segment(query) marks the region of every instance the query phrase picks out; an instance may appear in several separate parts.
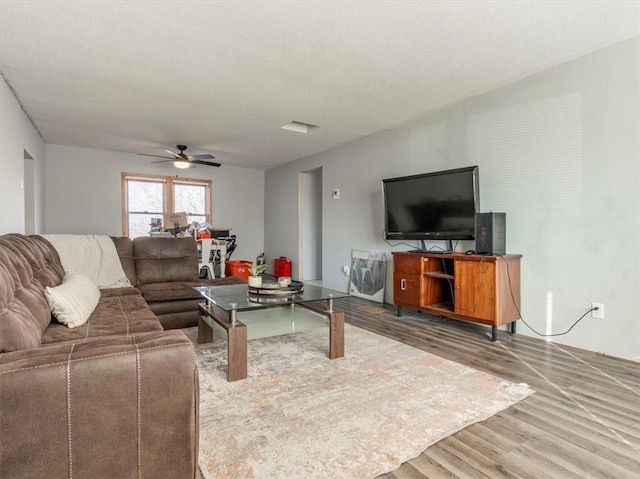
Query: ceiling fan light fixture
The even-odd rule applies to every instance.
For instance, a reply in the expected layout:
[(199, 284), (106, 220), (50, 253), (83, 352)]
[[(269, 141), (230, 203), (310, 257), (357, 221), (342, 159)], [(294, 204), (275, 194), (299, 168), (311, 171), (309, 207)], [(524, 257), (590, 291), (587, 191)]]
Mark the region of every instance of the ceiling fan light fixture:
[(182, 169), (186, 169), (190, 167), (190, 163), (188, 160), (184, 159), (176, 159), (173, 163), (173, 165), (177, 168)]
[(221, 163), (208, 161), (208, 160), (212, 160), (216, 157), (208, 153), (189, 156), (183, 152), (188, 148), (184, 145), (176, 145), (180, 153), (175, 153), (174, 151), (166, 149), (164, 150), (169, 156), (162, 156), (142, 153), (138, 153), (138, 155), (147, 156), (157, 158), (161, 158), (161, 160), (152, 161), (151, 163), (165, 163), (172, 162), (175, 168), (186, 169), (193, 167), (196, 165), (205, 165), (215, 167), (220, 167)]

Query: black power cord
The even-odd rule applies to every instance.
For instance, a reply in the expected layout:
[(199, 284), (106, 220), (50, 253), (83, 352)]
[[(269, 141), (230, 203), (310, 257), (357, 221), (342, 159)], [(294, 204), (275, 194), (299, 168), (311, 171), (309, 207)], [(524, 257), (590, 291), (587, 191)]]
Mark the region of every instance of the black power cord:
[(381, 236), (383, 241), (388, 245), (392, 247), (395, 247), (403, 245), (412, 248), (416, 247), (415, 246), (411, 244), (403, 242), (401, 242), (394, 244), (390, 243), (385, 237), (385, 232), (387, 231), (383, 229), (382, 234)]
[(564, 332), (560, 333), (548, 334), (544, 334), (537, 331), (525, 321), (519, 309), (513, 293), (512, 284), (510, 275), (509, 264), (507, 260), (501, 255), (496, 255), (505, 262), (506, 266), (508, 280), (510, 293), (511, 295), (512, 301), (522, 322), (532, 331), (536, 334), (542, 337), (551, 337), (560, 336), (564, 335), (568, 333), (588, 314), (593, 311), (599, 310), (599, 307), (593, 307), (588, 310), (574, 322), (568, 330)]
[[(388, 245), (392, 247), (396, 247), (402, 245), (410, 247), (410, 248), (419, 250), (419, 245), (413, 245), (405, 242), (401, 242), (394, 244), (390, 242), (385, 238), (385, 234), (386, 230), (384, 228), (381, 235), (382, 240)], [(441, 246), (435, 246), (424, 252), (426, 253), (436, 251), (446, 251)], [(456, 239), (455, 245), (451, 246), (454, 252), (457, 247), (459, 242)], [(415, 240), (418, 241), (420, 240)]]

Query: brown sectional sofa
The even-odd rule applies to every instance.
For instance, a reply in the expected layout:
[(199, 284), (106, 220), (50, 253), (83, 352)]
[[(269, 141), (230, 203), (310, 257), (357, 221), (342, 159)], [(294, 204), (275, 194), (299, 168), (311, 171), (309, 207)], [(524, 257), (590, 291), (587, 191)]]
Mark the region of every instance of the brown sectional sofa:
[[(198, 376), (192, 344), (182, 331), (165, 329), (196, 325), (198, 298), (191, 287), (204, 282), (197, 280), (196, 243), (192, 239), (148, 238), (113, 238), (124, 270), (134, 287), (102, 290), (99, 303), (84, 326), (71, 329), (53, 320), (44, 293), (46, 286), (59, 286), (65, 273), (54, 248), (43, 237), (8, 234), (0, 238), (0, 477), (15, 478), (194, 478), (197, 469), (198, 431)], [(224, 283), (240, 281), (232, 277)]]

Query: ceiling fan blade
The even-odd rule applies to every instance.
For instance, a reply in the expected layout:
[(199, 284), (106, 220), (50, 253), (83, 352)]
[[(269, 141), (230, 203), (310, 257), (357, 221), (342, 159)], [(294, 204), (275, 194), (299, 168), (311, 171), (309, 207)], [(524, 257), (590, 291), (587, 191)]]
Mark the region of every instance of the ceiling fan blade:
[(166, 149), (164, 149), (165, 152), (169, 153), (169, 154), (174, 156), (174, 157), (178, 155), (174, 152), (170, 150)]
[(173, 158), (169, 159), (156, 161), (152, 161), (151, 163), (157, 163), (172, 162), (176, 160)]
[(190, 158), (192, 158), (195, 160), (201, 160), (214, 159), (215, 157), (210, 154), (201, 154), (199, 155), (194, 155)]
[[(160, 158), (168, 158), (170, 157), (156, 155), (144, 154), (138, 153), (138, 155), (143, 156), (153, 157)], [(172, 156), (171, 158), (173, 158)]]
[(216, 167), (220, 167), (221, 165), (221, 164), (216, 162), (212, 162), (201, 160), (191, 160), (191, 163), (206, 165)]

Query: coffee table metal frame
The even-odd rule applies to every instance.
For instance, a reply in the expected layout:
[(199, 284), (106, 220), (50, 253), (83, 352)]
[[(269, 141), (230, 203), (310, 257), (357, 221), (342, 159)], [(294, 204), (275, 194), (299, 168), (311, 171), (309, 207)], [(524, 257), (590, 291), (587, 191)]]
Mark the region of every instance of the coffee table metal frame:
[[(333, 299), (349, 296), (344, 293), (312, 285), (305, 285), (303, 294), (282, 297), (282, 301), (277, 301), (266, 303), (253, 303), (244, 299), (242, 292), (247, 295), (247, 285), (228, 286), (198, 287), (194, 288), (202, 294), (207, 302), (199, 304), (200, 315), (198, 325), (198, 344), (212, 343), (214, 334), (213, 329), (215, 323), (222, 327), (227, 336), (227, 354), (228, 358), (227, 378), (229, 382), (247, 378), (247, 330), (246, 325), (237, 319), (237, 315), (243, 311), (280, 307), (293, 307), (297, 304), (329, 318), (329, 359), (335, 359), (344, 357), (344, 324), (345, 314), (334, 310)], [(216, 290), (221, 292), (237, 289), (239, 302), (228, 302), (223, 298), (216, 296)], [(327, 309), (316, 306), (317, 302), (326, 303)]]

